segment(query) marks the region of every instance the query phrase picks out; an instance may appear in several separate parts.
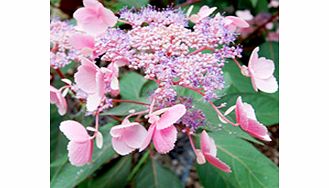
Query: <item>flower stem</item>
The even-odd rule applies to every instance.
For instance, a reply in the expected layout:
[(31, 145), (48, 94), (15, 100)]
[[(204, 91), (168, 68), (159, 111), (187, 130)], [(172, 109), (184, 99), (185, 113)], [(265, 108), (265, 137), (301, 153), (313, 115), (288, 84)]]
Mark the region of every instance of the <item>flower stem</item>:
[(149, 106), (150, 104), (142, 102), (131, 100), (116, 99), (112, 99), (113, 102), (120, 102), (131, 103), (143, 105)]
[(233, 60), (235, 63), (240, 69), (241, 71), (242, 67), (238, 61), (234, 58), (233, 59)]
[[(213, 103), (214, 102), (209, 101), (208, 102), (214, 109), (221, 118), (225, 121), (234, 126), (238, 126), (238, 124), (236, 123), (234, 123), (227, 119), (218, 109)], [(190, 87), (182, 86), (188, 89), (192, 90), (198, 93), (203, 96), (205, 95), (204, 93), (199, 90), (201, 89), (198, 89)]]
[(207, 47), (203, 47), (190, 53), (189, 55), (193, 55), (203, 51), (204, 50), (211, 50), (213, 52), (216, 50), (213, 48)]
[(150, 153), (148, 149), (143, 155), (141, 159), (139, 160), (137, 164), (133, 169), (131, 173), (129, 175), (127, 179), (127, 183), (128, 181), (129, 183), (136, 174), (139, 170), (144, 162), (148, 159), (149, 153)]
[(214, 102), (209, 102), (209, 103), (215, 110), (220, 117), (225, 121), (230, 124), (234, 126), (238, 126), (239, 124), (238, 123), (234, 123), (227, 119), (218, 109), (213, 103)]

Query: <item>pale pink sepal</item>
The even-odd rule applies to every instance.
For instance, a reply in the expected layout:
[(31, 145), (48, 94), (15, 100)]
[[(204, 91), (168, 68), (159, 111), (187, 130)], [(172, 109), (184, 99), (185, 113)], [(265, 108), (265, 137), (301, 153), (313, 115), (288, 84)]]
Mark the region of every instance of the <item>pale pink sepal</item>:
[(89, 135), (88, 134), (85, 128), (79, 123), (75, 121), (69, 120), (68, 120), (61, 123), (59, 128), (70, 141), (67, 147), (68, 151), (69, 160), (72, 165), (78, 166), (82, 166), (90, 162), (91, 162), (92, 158), (93, 145), (93, 141)]
[(199, 22), (203, 19), (207, 17), (213, 13), (217, 8), (218, 7), (214, 7), (210, 8), (209, 7), (205, 5), (203, 6), (202, 6), (197, 14), (194, 14), (189, 17), (190, 21), (194, 23), (198, 23)]
[(57, 107), (58, 108), (58, 112), (60, 115), (64, 115), (67, 111), (67, 103), (64, 97), (59, 90), (50, 85), (50, 102), (51, 104), (55, 104)]
[[(167, 153), (174, 148), (174, 145), (176, 141), (177, 137), (177, 132), (176, 128), (173, 124), (177, 122), (186, 112), (186, 110), (185, 106), (181, 104), (178, 104), (168, 108), (161, 109), (150, 114), (149, 121), (152, 125), (149, 127), (147, 136), (144, 141), (139, 151), (140, 151), (144, 150), (150, 143), (152, 139), (154, 144), (156, 150), (160, 153)], [(159, 116), (162, 112), (164, 114), (159, 117)]]
[(118, 19), (111, 10), (105, 8), (101, 3), (96, 0), (84, 0), (83, 3), (84, 3), (84, 7), (78, 9), (74, 12), (73, 16), (77, 21), (78, 26), (84, 30), (86, 32), (93, 35), (97, 35), (102, 33), (105, 32), (108, 27), (113, 27), (116, 23)]
[(160, 130), (156, 129), (154, 132), (153, 139), (154, 146), (157, 151), (162, 154), (168, 153), (170, 151), (174, 148), (176, 140), (177, 140), (177, 130), (175, 126), (173, 125), (172, 125), (168, 127)]
[(79, 66), (77, 71), (74, 76), (77, 87), (81, 89), (85, 92), (89, 94), (90, 93), (95, 93), (96, 87), (96, 74), (98, 70), (98, 68), (94, 63), (89, 60), (85, 58), (81, 58), (81, 65)]
[(155, 124), (151, 124), (149, 128), (148, 127), (147, 135), (142, 144), (140, 148), (139, 147), (139, 152), (143, 151), (150, 143), (154, 134), (156, 125)]
[(209, 137), (209, 136), (206, 131), (203, 130), (201, 134), (200, 142), (201, 148), (201, 150), (205, 159), (211, 164), (215, 166), (217, 168), (223, 171), (228, 173), (232, 171), (231, 170), (229, 166), (222, 161), (216, 157), (217, 153), (217, 150), (216, 145), (213, 139), (214, 138)]
[(95, 46), (94, 36), (93, 38), (92, 36), (85, 34), (81, 33), (77, 33), (70, 36), (69, 41), (73, 48), (74, 48), (80, 51), (81, 54), (85, 56), (92, 56), (93, 58), (93, 53)]
[(161, 118), (157, 121), (157, 125), (156, 127), (159, 131), (159, 129), (163, 129), (167, 128), (177, 122), (186, 112), (186, 108), (185, 106), (181, 104), (178, 104), (171, 107), (165, 112), (161, 115)]
[(273, 93), (277, 91), (278, 87), (277, 81), (273, 75), (275, 68), (273, 61), (265, 58), (263, 57), (259, 58), (258, 55), (259, 47), (256, 47), (253, 51), (250, 58), (248, 65), (249, 74), (251, 78), (252, 84), (255, 91), (258, 91), (258, 89), (264, 92), (269, 93)]
[(236, 10), (236, 15), (240, 18), (244, 20), (249, 21), (253, 19), (253, 15), (251, 14), (250, 10), (238, 10), (237, 12)]
[(205, 157), (200, 149), (197, 149), (195, 150), (196, 158), (197, 163), (201, 165), (202, 164), (206, 163), (206, 161)]
[(237, 99), (235, 112), (236, 114), (236, 120), (242, 129), (251, 135), (261, 140), (267, 141), (271, 141), (271, 138), (269, 137), (267, 128), (262, 124), (257, 121), (256, 116), (254, 110), (251, 105), (247, 103), (243, 103), (241, 97), (238, 97)]
[(204, 155), (206, 160), (211, 164), (217, 168), (227, 173), (228, 173), (232, 172), (230, 167), (225, 163), (219, 159), (214, 156), (210, 155), (206, 153)]
[(89, 59), (81, 57), (81, 64), (78, 68), (78, 71), (77, 71), (74, 76), (76, 84), (77, 82), (77, 87), (84, 91), (88, 95), (87, 98), (87, 102), (86, 106), (88, 111), (95, 111), (101, 102), (105, 94), (105, 90), (106, 86), (105, 80), (107, 76), (105, 73), (92, 62)]
[(235, 31), (238, 28), (248, 28), (249, 26), (248, 22), (247, 22), (244, 20), (238, 17), (232, 16), (226, 16), (224, 19), (224, 23), (225, 27), (231, 31)]
[(114, 150), (121, 155), (126, 155), (128, 154), (134, 150), (139, 148), (142, 146), (143, 142), (147, 136), (147, 132), (145, 128), (141, 125), (138, 123), (134, 122), (130, 123), (129, 121), (125, 121), (120, 125), (115, 126), (111, 128), (110, 133), (112, 137), (112, 142)]

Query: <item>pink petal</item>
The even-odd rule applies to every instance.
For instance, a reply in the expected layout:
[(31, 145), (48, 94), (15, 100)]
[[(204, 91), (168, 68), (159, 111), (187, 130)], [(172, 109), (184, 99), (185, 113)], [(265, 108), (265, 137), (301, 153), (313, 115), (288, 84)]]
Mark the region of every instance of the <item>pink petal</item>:
[(118, 154), (122, 155), (126, 155), (130, 153), (134, 150), (136, 149), (134, 148), (132, 148), (127, 145), (122, 138), (118, 138), (112, 137), (112, 144), (113, 148)]
[(98, 1), (96, 0), (83, 0), (83, 5), (86, 7), (98, 7), (103, 5)]
[(99, 70), (96, 74), (96, 92), (101, 99), (104, 96), (105, 92), (105, 77), (104, 73), (103, 73), (100, 71)]
[(155, 131), (155, 124), (151, 124), (151, 125), (148, 130), (147, 133), (147, 135), (142, 144), (139, 150), (139, 152), (143, 151), (150, 143)]
[(203, 130), (201, 134), (200, 143), (201, 147), (201, 150), (203, 154), (206, 153), (210, 154), (214, 156), (216, 156), (217, 150), (214, 140), (210, 137), (209, 136), (205, 130)]
[(201, 150), (197, 149), (195, 151), (196, 156), (196, 160), (198, 164), (203, 164), (207, 161), (206, 160)]
[(201, 19), (202, 18), (198, 15), (194, 14), (195, 15), (191, 15), (189, 19), (190, 19), (190, 21), (194, 23), (198, 23)]
[(260, 79), (254, 78), (254, 81), (257, 88), (262, 91), (268, 93), (275, 93), (278, 89), (278, 84), (275, 77), (273, 76), (269, 77), (271, 78), (265, 79)]
[(155, 148), (159, 153), (163, 154), (167, 153), (173, 149), (174, 148), (177, 137), (177, 131), (175, 126), (170, 126), (170, 127), (160, 130), (155, 130), (153, 137), (153, 141)]
[(107, 26), (107, 27), (111, 27), (115, 26), (116, 22), (117, 24), (118, 17), (116, 17), (112, 11), (108, 9), (105, 9), (105, 8), (100, 12), (101, 16), (101, 17), (103, 21)]
[(64, 115), (66, 113), (67, 109), (67, 103), (65, 99), (62, 95), (61, 92), (52, 86), (50, 86), (50, 102), (51, 104), (55, 104), (56, 105), (58, 109), (58, 113), (61, 115)]
[(87, 98), (86, 105), (87, 110), (90, 112), (95, 111), (98, 107), (100, 104), (102, 100), (102, 97), (97, 93), (93, 93), (95, 94), (89, 94)]
[(52, 86), (50, 84), (50, 103), (53, 104), (59, 103), (58, 100), (58, 95), (57, 97), (58, 90)]
[(80, 62), (83, 63), (78, 67), (78, 71), (76, 72), (74, 76), (77, 87), (81, 89), (85, 92), (89, 94), (90, 93), (95, 93), (96, 91), (96, 75), (98, 67), (94, 64), (92, 62), (88, 62), (88, 61), (84, 59)]
[(169, 108), (160, 118), (157, 122), (157, 127), (156, 125), (157, 130), (165, 129), (166, 128), (172, 125), (178, 121), (186, 112), (186, 109), (184, 105), (182, 104), (178, 104)]
[(267, 128), (256, 120), (250, 119), (249, 119), (247, 124), (242, 124), (241, 127), (243, 130), (247, 132), (251, 135), (261, 140), (267, 141), (271, 141), (271, 138), (269, 137)]
[(80, 27), (86, 32), (92, 35), (97, 35), (102, 33), (106, 30), (108, 26), (107, 24), (103, 22), (102, 17), (99, 17), (99, 8), (89, 7), (87, 8), (80, 8), (75, 11), (73, 15), (73, 16), (77, 21), (78, 26)]
[(243, 110), (246, 115), (248, 119), (252, 119), (256, 120), (256, 117), (255, 112), (252, 106), (249, 104), (245, 102), (241, 103), (243, 104)]
[(250, 12), (250, 10), (238, 10), (237, 12), (236, 10), (236, 15), (242, 19), (248, 21), (253, 19), (253, 16)]
[(253, 70), (255, 66), (255, 65), (258, 61), (259, 58), (258, 57), (259, 47), (257, 47), (252, 51), (248, 64), (249, 71), (250, 69)]
[(71, 120), (68, 120), (61, 122), (60, 127), (59, 127), (61, 132), (63, 132), (66, 137), (70, 140), (76, 142), (85, 142), (90, 139), (90, 137), (87, 132), (85, 128), (78, 122)]
[(274, 71), (275, 67), (273, 61), (271, 60), (266, 59), (263, 57), (262, 57), (257, 60), (259, 61), (254, 62), (251, 67), (250, 66), (252, 72), (254, 76), (255, 77), (261, 79), (266, 79), (272, 76), (273, 76)]
[(94, 38), (91, 36), (85, 34), (77, 33), (73, 35), (69, 38), (70, 45), (71, 44), (75, 49), (80, 50), (86, 48), (94, 49)]
[(93, 144), (93, 140), (90, 140), (80, 143), (72, 141), (69, 142), (68, 147), (67, 146), (68, 152), (69, 160), (72, 165), (78, 166), (82, 166), (92, 161)]
[(118, 78), (114, 77), (111, 82), (111, 89), (116, 91), (119, 90), (119, 82)]
[(101, 133), (102, 132), (97, 132), (95, 140), (96, 140), (96, 145), (100, 150), (103, 146), (103, 137)]
[(133, 126), (138, 125), (140, 124), (136, 122), (126, 122), (128, 123), (123, 123), (120, 125), (115, 126), (111, 128), (110, 133), (111, 136), (114, 137), (120, 137), (124, 134), (125, 130)]
[[(240, 96), (237, 98), (235, 111), (236, 115), (236, 120), (237, 122), (240, 126), (248, 123), (248, 112), (251, 112), (249, 108), (247, 113), (246, 109), (245, 111), (245, 106), (243, 102), (242, 101), (241, 97)], [(249, 116), (251, 116), (250, 113)]]
[(97, 1), (88, 0), (84, 0), (84, 4), (85, 6), (84, 8), (80, 8), (74, 12), (73, 16), (77, 21), (78, 26), (84, 30), (85, 31), (93, 35), (97, 35), (103, 33), (109, 27), (113, 27), (116, 23), (118, 18), (116, 17), (112, 11), (105, 8), (102, 4)]
[(230, 173), (231, 171), (230, 167), (222, 161), (219, 159), (209, 154), (205, 153), (204, 154), (204, 155), (207, 161), (214, 166), (219, 169), (225, 172)]
[(247, 23), (245, 20), (244, 20), (238, 17), (232, 16), (228, 16), (224, 18), (230, 20), (231, 20), (234, 25), (240, 28), (245, 28), (249, 27), (248, 21)]
[(140, 148), (143, 143), (143, 142), (147, 136), (148, 132), (146, 130), (142, 125), (138, 124), (126, 129), (125, 128), (124, 134), (121, 136), (124, 141), (129, 147), (134, 148)]
[(207, 17), (213, 13), (217, 8), (218, 7), (214, 7), (210, 8), (209, 7), (205, 5), (206, 6), (202, 6), (199, 11), (198, 14), (201, 18), (202, 19)]

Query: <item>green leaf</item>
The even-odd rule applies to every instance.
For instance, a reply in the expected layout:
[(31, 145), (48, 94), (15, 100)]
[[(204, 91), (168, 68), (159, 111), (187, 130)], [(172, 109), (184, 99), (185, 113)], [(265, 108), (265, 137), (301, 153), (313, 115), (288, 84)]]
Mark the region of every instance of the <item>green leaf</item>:
[(93, 158), (92, 162), (82, 167), (76, 167), (72, 165), (67, 161), (62, 167), (61, 165), (60, 171), (54, 175), (54, 176), (51, 180), (51, 187), (56, 188), (68, 188), (73, 187), (77, 185), (89, 176), (95, 171), (102, 165), (107, 162), (113, 157), (115, 153), (113, 149), (112, 150), (111, 138), (109, 134), (108, 133), (110, 128), (115, 123), (111, 123), (104, 126), (100, 128), (100, 132), (103, 134), (104, 140), (104, 144), (102, 149), (98, 149), (97, 147), (94, 147)]
[(51, 178), (59, 171), (61, 166), (65, 163), (67, 159), (66, 154), (67, 149), (67, 144), (68, 142), (64, 135), (60, 132), (59, 127), (61, 121), (66, 118), (66, 116), (62, 117), (58, 114), (56, 105), (50, 105), (50, 157), (50, 164), (51, 162), (50, 170)]
[(179, 96), (185, 96), (192, 97), (193, 99), (193, 104), (195, 108), (202, 110), (206, 117), (206, 124), (208, 129), (212, 131), (219, 131), (227, 135), (243, 138), (247, 140), (251, 141), (255, 143), (262, 144), (261, 142), (251, 136), (240, 129), (240, 127), (235, 127), (229, 124), (223, 124), (219, 119), (217, 113), (212, 107), (209, 103), (204, 100), (203, 97), (195, 92), (185, 88), (180, 87), (176, 87), (176, 90)]
[(264, 12), (269, 12), (268, 3), (268, 1), (266, 0), (258, 0), (258, 2), (256, 8), (255, 8), (257, 13)]
[(275, 188), (279, 186), (278, 179), (278, 167), (270, 160), (261, 153), (249, 143), (241, 139), (236, 138), (223, 135), (219, 133), (208, 133), (215, 141), (217, 149), (217, 156), (223, 161), (231, 167), (233, 173), (225, 173), (208, 163), (201, 165), (197, 165), (197, 171), (201, 182), (204, 187), (214, 187), (215, 184), (217, 188), (218, 187), (255, 188)]
[(227, 85), (229, 87), (227, 90), (227, 94), (233, 93), (238, 91), (239, 92), (252, 92), (256, 93), (253, 89), (250, 78), (246, 77), (242, 75), (240, 70), (236, 64), (231, 60), (229, 60), (228, 63), (225, 64), (223, 70), (224, 74), (224, 78), (225, 82), (228, 82)]
[(118, 162), (107, 172), (103, 175), (99, 177), (92, 182), (90, 183), (90, 187), (95, 188), (124, 188), (127, 183), (127, 179), (132, 165), (131, 160), (131, 155), (124, 157)]
[[(220, 102), (225, 102), (227, 103), (227, 107), (223, 109), (223, 111), (232, 106), (236, 104), (236, 100), (240, 95), (242, 98), (243, 102), (246, 102), (252, 105), (255, 111), (257, 119), (262, 123), (265, 125), (274, 125), (278, 123), (279, 123), (279, 101), (275, 98), (265, 94), (259, 93), (236, 93), (234, 94), (230, 94), (225, 96), (220, 99)], [(233, 112), (229, 115), (230, 119), (235, 119), (235, 113)]]
[(136, 112), (146, 110), (147, 108), (145, 106), (137, 104), (129, 103), (120, 103), (119, 105), (101, 114), (102, 115), (111, 115), (120, 116), (124, 116), (128, 115), (130, 110), (135, 110)]
[(137, 174), (136, 181), (136, 188), (183, 188), (182, 184), (177, 177), (170, 170), (163, 167), (155, 160), (151, 158), (141, 171)]
[(118, 2), (124, 4), (130, 8), (140, 8), (147, 5), (149, 2), (149, 0), (118, 0)]
[(253, 7), (256, 7), (258, 0), (250, 0), (251, 3)]
[(131, 72), (124, 74), (120, 80), (120, 94), (123, 99), (139, 99), (140, 97), (140, 92), (143, 86), (147, 81), (143, 76), (135, 72)]
[[(239, 68), (235, 64), (233, 61), (229, 61), (224, 67), (224, 78), (228, 88), (226, 88), (224, 94), (218, 95), (222, 98), (214, 102), (218, 104), (225, 102), (227, 103), (227, 107), (221, 110), (224, 111), (231, 106), (234, 105), (238, 96), (242, 97), (243, 101), (247, 102), (253, 106), (255, 110), (257, 119), (261, 122), (266, 125), (273, 125), (279, 123), (279, 92), (271, 94), (262, 92), (255, 92), (252, 87), (250, 78), (248, 78), (242, 75)], [(278, 81), (279, 76), (278, 57), (278, 43), (272, 43), (268, 42), (261, 45), (259, 55), (261, 57), (265, 57), (274, 61), (275, 65), (275, 70), (274, 75)], [(235, 119), (234, 112), (229, 117), (230, 121)]]
[(151, 80), (147, 80), (147, 81), (142, 87), (140, 94), (143, 97), (147, 97), (155, 91), (158, 87), (158, 86), (155, 81)]

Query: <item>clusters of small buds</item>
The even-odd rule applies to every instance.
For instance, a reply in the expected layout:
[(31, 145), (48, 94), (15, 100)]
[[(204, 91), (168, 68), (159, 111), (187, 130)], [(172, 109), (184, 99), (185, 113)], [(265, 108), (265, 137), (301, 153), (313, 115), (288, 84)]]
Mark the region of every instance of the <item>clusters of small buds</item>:
[(187, 110), (185, 114), (181, 119), (181, 123), (190, 129), (193, 133), (198, 127), (203, 126), (206, 124), (206, 118), (204, 114), (201, 110), (194, 108), (193, 103), (193, 99), (190, 97), (179, 97), (178, 99), (179, 103), (184, 104)]
[(149, 6), (144, 7), (139, 10), (133, 9), (129, 9), (125, 8), (119, 12), (120, 16), (121, 19), (125, 20), (134, 27), (140, 27), (144, 25), (142, 24), (146, 24), (152, 26), (168, 26), (173, 24), (178, 25), (187, 26), (188, 24), (188, 19), (187, 19), (185, 14), (179, 9), (168, 8), (164, 9), (158, 9), (158, 10), (154, 7), (149, 5)]
[(51, 48), (50, 53), (50, 65), (54, 67), (55, 68), (59, 68), (63, 67), (68, 64), (72, 61), (76, 59), (79, 54), (77, 50), (73, 49), (71, 45), (70, 44), (69, 39), (70, 35), (71, 35), (76, 32), (73, 26), (67, 22), (58, 20), (59, 19), (54, 18), (50, 23), (50, 44)]
[(102, 34), (95, 39), (95, 53), (102, 57), (101, 60), (109, 62), (117, 62), (121, 65), (124, 65), (128, 63), (132, 57), (133, 52), (130, 48), (129, 39), (127, 34), (123, 31), (118, 29), (111, 28), (109, 29), (108, 29)]
[(155, 105), (155, 107), (163, 108), (175, 104), (177, 98), (177, 94), (175, 90), (171, 87), (167, 85), (163, 85), (165, 86), (160, 87), (154, 91), (150, 98), (151, 98), (155, 101), (157, 101)]
[[(231, 172), (230, 168), (216, 157), (216, 147), (213, 139), (209, 137), (204, 130), (201, 136), (201, 149), (196, 149), (191, 137), (197, 128), (205, 125), (205, 115), (201, 110), (194, 108), (192, 98), (178, 96), (174, 86), (179, 86), (198, 92), (211, 105), (223, 122), (237, 126), (256, 138), (266, 141), (270, 140), (266, 127), (257, 121), (253, 108), (239, 97), (235, 106), (230, 108), (236, 112), (236, 124), (226, 118), (212, 102), (216, 97), (216, 91), (224, 88), (223, 66), (229, 58), (236, 62), (244, 76), (249, 77), (255, 90), (272, 93), (278, 89), (277, 82), (273, 75), (274, 63), (270, 60), (258, 56), (258, 47), (253, 51), (248, 67), (240, 65), (235, 58), (241, 57), (242, 47), (233, 43), (238, 35), (237, 29), (250, 26), (243, 19), (232, 16), (223, 16), (218, 14), (214, 17), (209, 17), (217, 8), (202, 7), (198, 13), (190, 16), (191, 8), (186, 15), (182, 10), (169, 8), (160, 10), (150, 6), (145, 7), (140, 10), (130, 9), (125, 9), (119, 12), (120, 19), (110, 10), (105, 8), (101, 3), (95, 0), (83, 0), (84, 7), (78, 9), (73, 15), (78, 25), (74, 27), (66, 22), (55, 20), (51, 21), (51, 66), (56, 69), (64, 66), (73, 60), (80, 63), (74, 75), (74, 85), (64, 80), (67, 85), (58, 90), (50, 86), (51, 102), (57, 106), (61, 115), (67, 113), (67, 105), (65, 96), (69, 89), (74, 97), (86, 103), (88, 114), (95, 116), (95, 128), (88, 128), (95, 133), (90, 137), (84, 126), (77, 122), (69, 120), (61, 123), (60, 129), (70, 141), (68, 146), (70, 162), (74, 165), (80, 166), (91, 162), (94, 138), (97, 147), (101, 148), (103, 144), (102, 135), (99, 131), (99, 114), (103, 111), (114, 106), (112, 102), (129, 102), (146, 106), (146, 111), (132, 112), (122, 120), (121, 124), (111, 128), (112, 144), (115, 151), (123, 156), (137, 149), (142, 152), (153, 141), (156, 150), (162, 154), (167, 153), (174, 148), (177, 137), (177, 129), (175, 124), (180, 123), (186, 125), (184, 132), (188, 135), (199, 164), (203, 164), (207, 161), (225, 172)], [(145, 78), (156, 82), (158, 87), (150, 96), (151, 104), (144, 103), (139, 101), (115, 99), (120, 94), (119, 79), (119, 68), (124, 66), (140, 71), (144, 74)], [(132, 25), (131, 29), (123, 30), (114, 27), (118, 21)], [(128, 121), (133, 116), (144, 119), (144, 123)], [(192, 29), (187, 26), (189, 22), (195, 23)], [(144, 126), (149, 126), (147, 131)]]

